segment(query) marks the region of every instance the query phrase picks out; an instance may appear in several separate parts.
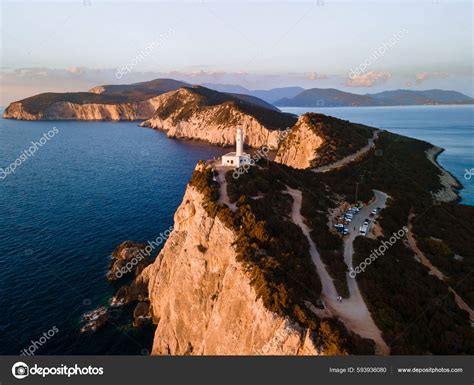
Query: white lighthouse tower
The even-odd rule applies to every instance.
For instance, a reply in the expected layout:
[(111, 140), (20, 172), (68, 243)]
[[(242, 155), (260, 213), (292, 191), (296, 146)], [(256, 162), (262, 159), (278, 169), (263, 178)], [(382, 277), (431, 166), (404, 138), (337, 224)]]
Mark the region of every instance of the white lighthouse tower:
[(251, 159), (250, 154), (244, 153), (243, 149), (243, 145), (244, 139), (243, 131), (239, 126), (236, 130), (236, 152), (231, 152), (222, 156), (222, 166), (231, 166), (237, 168), (245, 164), (249, 164)]
[(240, 156), (239, 157), (243, 154), (243, 133), (241, 128), (239, 126), (236, 131), (236, 156)]

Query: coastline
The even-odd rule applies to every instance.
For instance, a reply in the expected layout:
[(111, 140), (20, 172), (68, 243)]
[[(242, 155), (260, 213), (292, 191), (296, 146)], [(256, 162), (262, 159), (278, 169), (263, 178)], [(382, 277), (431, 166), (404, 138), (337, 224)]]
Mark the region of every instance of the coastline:
[(445, 151), (445, 149), (432, 144), (432, 147), (426, 151), (427, 158), (439, 169), (441, 173), (440, 177), (440, 181), (444, 188), (437, 192), (433, 194), (434, 198), (439, 201), (446, 202), (454, 202), (458, 203), (461, 201), (461, 197), (458, 191), (464, 188), (463, 184), (452, 174), (442, 166), (438, 161), (439, 155)]

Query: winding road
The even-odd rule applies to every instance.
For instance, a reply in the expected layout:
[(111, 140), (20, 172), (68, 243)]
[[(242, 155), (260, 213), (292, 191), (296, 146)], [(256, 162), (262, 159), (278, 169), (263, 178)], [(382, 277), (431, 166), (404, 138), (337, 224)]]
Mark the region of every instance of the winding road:
[(229, 197), (228, 198), (227, 186), (226, 175), (225, 177), (226, 172), (234, 168), (226, 166), (219, 165), (215, 165), (213, 169), (217, 172), (216, 181), (220, 184), (219, 195), (218, 203), (222, 203), (226, 205), (234, 212), (236, 211), (237, 207), (235, 203), (231, 203)]
[(362, 155), (366, 153), (375, 146), (375, 141), (376, 141), (381, 130), (375, 130), (373, 136), (369, 141), (367, 145), (356, 152), (342, 159), (331, 164), (319, 167), (312, 170), (314, 172), (328, 172), (333, 170), (344, 166), (353, 161)]
[[(371, 339), (376, 343), (376, 354), (389, 355), (390, 349), (383, 339), (380, 331), (374, 322), (361, 294), (355, 279), (347, 275), (350, 297), (341, 302), (337, 301), (338, 294), (332, 279), (327, 271), (325, 266), (310, 235), (310, 230), (301, 214), (302, 192), (298, 190), (287, 187), (288, 194), (292, 196), (293, 202), (291, 217), (294, 223), (300, 227), (303, 233), (307, 237), (310, 247), (310, 254), (315, 265), (322, 284), (322, 292), (321, 297), (330, 314), (338, 316), (348, 329), (356, 333), (365, 338)], [(356, 232), (353, 231), (345, 240), (344, 245), (344, 257), (349, 269), (352, 267), (352, 258), (353, 250), (352, 243), (358, 232), (358, 227), (368, 215), (373, 208), (378, 207), (384, 207), (387, 197), (387, 195), (379, 191), (374, 191), (375, 195), (374, 201), (370, 204), (362, 209), (356, 216), (351, 227), (356, 226)], [(321, 312), (312, 307), (317, 315), (321, 317)]]

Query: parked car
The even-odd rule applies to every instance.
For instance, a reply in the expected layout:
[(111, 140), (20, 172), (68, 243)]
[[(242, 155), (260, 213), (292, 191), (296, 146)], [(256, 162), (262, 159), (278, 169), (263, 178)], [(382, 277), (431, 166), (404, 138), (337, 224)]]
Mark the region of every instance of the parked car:
[(350, 232), (348, 228), (343, 228), (343, 232), (342, 230), (343, 235), (346, 235), (350, 233), (348, 232)]
[(361, 226), (360, 226), (359, 230), (359, 234), (365, 236), (367, 233), (368, 226), (369, 225), (365, 224)]
[(336, 224), (333, 226), (337, 229), (343, 229), (344, 227), (344, 225), (342, 224)]
[(375, 213), (376, 215), (378, 211), (377, 210), (377, 209), (374, 209), (370, 212), (375, 215)]
[(367, 217), (364, 221), (364, 224), (368, 225), (370, 223), (370, 219), (368, 218)]

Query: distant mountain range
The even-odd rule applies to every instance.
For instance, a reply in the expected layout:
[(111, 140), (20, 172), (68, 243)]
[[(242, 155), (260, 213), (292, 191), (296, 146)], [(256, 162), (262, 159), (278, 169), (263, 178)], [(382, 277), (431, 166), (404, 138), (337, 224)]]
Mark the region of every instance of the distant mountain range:
[(269, 103), (273, 104), (277, 101), (283, 98), (292, 98), (306, 90), (301, 87), (289, 87), (275, 88), (268, 90), (251, 90), (246, 88), (239, 85), (214, 84), (210, 83), (203, 83), (202, 86), (222, 92), (231, 93), (245, 94), (253, 96), (261, 99)]
[(244, 94), (251, 95), (278, 106), (307, 107), (332, 107), (355, 106), (386, 106), (419, 105), (456, 104), (470, 104), (474, 103), (474, 99), (459, 92), (454, 91), (434, 89), (421, 91), (409, 90), (396, 90), (364, 95), (347, 92), (332, 88), (325, 89), (317, 88), (308, 89), (306, 90), (300, 87), (290, 87), (276, 88), (268, 90), (250, 90), (244, 87), (237, 85), (215, 84), (207, 83), (202, 86), (222, 92)]

